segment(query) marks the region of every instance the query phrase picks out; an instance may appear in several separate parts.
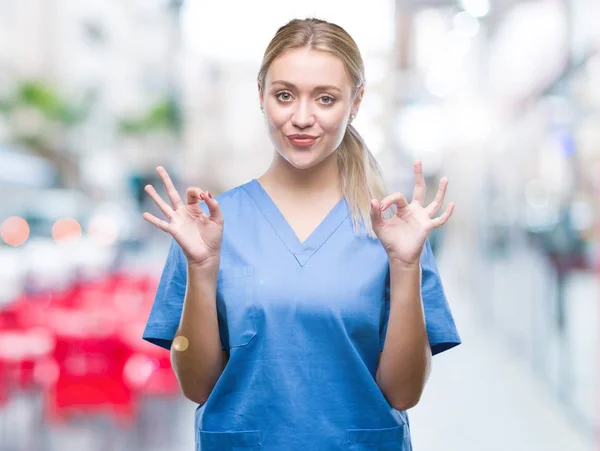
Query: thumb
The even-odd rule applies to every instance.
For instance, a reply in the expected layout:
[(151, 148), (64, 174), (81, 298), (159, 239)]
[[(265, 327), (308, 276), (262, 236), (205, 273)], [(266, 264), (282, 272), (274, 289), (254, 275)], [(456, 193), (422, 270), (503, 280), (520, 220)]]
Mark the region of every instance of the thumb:
[(187, 204), (190, 205), (197, 205), (201, 199), (202, 191), (200, 188), (194, 187), (189, 187), (186, 194), (187, 200)]
[(370, 202), (370, 215), (373, 227), (374, 230), (378, 230), (381, 225), (383, 221), (382, 213), (380, 207), (380, 201), (376, 199), (372, 199)]

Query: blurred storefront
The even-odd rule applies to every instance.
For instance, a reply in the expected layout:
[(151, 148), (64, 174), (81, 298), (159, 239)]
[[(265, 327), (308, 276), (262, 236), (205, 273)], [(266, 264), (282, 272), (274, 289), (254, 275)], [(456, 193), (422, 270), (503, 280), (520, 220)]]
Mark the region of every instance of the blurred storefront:
[[(430, 171), (429, 184), (432, 197), (440, 176), (449, 176), (451, 194), (461, 209), (443, 233), (444, 239), (459, 243), (459, 253), (452, 256), (460, 267), (472, 269), (455, 274), (464, 288), (477, 300), (482, 322), (505, 341), (516, 357), (527, 361), (542, 385), (556, 396), (582, 432), (592, 438), (597, 418), (598, 335), (600, 315), (597, 304), (600, 287), (593, 268), (598, 258), (598, 180), (600, 172), (600, 34), (592, 18), (600, 16), (599, 4), (588, 1), (464, 2), (415, 2), (397, 0), (397, 12), (396, 99), (396, 151), (403, 162), (419, 156)], [(407, 189), (411, 183), (409, 175), (402, 188)]]
[[(367, 8), (342, 1), (246, 2), (213, 4), (180, 0), (0, 1), (0, 266), (0, 449), (64, 449), (187, 449), (193, 441), (193, 406), (182, 397), (166, 353), (140, 339), (171, 238), (140, 219), (143, 210), (162, 215), (143, 187), (149, 183), (165, 194), (153, 168), (165, 165), (180, 193), (191, 184), (218, 194), (257, 175), (268, 166), (273, 150), (259, 109), (256, 76), (265, 45), (280, 25), (293, 17), (318, 16), (341, 24), (356, 39), (366, 63), (365, 99), (354, 123), (383, 168), (389, 190), (412, 194), (414, 158), (422, 158), (430, 201), (442, 176), (450, 178), (447, 200), (457, 202), (451, 222), (431, 235), (432, 246), (441, 263), (460, 331), (484, 330), (485, 343), (466, 342), (437, 367), (455, 399), (443, 392), (435, 408), (491, 389), (483, 383), (458, 390), (474, 358), (485, 382), (498, 377), (497, 401), (505, 391), (524, 390), (513, 371), (512, 384), (503, 382), (500, 366), (521, 361), (546, 395), (560, 405), (577, 434), (590, 443), (597, 417), (600, 326), (600, 285), (594, 269), (600, 270), (600, 37), (598, 0), (376, 0)], [(456, 441), (468, 427), (494, 434), (503, 413), (477, 421), (488, 397), (476, 404), (463, 403), (473, 410), (469, 425), (459, 416), (445, 426)], [(496, 341), (511, 353), (496, 366), (480, 356)], [(477, 313), (470, 325), (460, 313), (460, 302)], [(104, 399), (94, 399), (97, 380), (108, 385)], [(75, 379), (82, 388), (77, 397), (69, 387)], [(546, 425), (524, 424), (526, 434)], [(430, 435), (430, 422), (424, 421), (423, 434)], [(63, 365), (67, 379), (55, 373)]]

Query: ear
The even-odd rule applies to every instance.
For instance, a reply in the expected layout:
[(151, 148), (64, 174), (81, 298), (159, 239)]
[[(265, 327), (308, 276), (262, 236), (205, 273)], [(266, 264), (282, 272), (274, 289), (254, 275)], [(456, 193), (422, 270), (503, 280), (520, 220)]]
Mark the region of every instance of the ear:
[(353, 102), (352, 111), (355, 115), (357, 113), (363, 98), (364, 92), (364, 85), (361, 85), (356, 94)]
[(260, 105), (259, 105), (262, 109), (264, 106), (264, 93), (261, 88), (261, 84), (260, 80), (257, 81), (257, 86), (259, 95), (259, 99)]

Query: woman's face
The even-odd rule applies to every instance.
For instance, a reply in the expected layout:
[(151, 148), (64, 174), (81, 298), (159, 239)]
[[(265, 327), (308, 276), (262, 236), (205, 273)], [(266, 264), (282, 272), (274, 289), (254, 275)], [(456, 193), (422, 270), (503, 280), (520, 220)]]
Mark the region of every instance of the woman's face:
[(265, 85), (260, 92), (260, 99), (265, 115), (270, 137), (278, 153), (293, 166), (299, 169), (305, 169), (320, 163), (334, 152), (342, 141), (350, 115), (357, 111), (362, 93), (354, 98), (354, 88), (341, 60), (333, 55), (320, 51), (301, 48), (286, 51), (272, 62), (265, 77)]

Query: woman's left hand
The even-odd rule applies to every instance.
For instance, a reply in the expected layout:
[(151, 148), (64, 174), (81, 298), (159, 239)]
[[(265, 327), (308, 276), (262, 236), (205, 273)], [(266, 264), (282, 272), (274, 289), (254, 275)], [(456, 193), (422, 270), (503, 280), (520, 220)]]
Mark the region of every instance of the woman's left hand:
[[(423, 206), (426, 190), (425, 181), (422, 170), (422, 162), (418, 160), (414, 163), (415, 183), (412, 201), (410, 205), (401, 193), (397, 192), (386, 197), (380, 202), (374, 199), (371, 202), (371, 217), (375, 233), (387, 252), (390, 263), (397, 263), (408, 266), (419, 265), (421, 252), (428, 236), (432, 230), (445, 224), (451, 216), (455, 206), (454, 202), (450, 202), (443, 214), (436, 218), (434, 217), (443, 204), (448, 183), (448, 179), (444, 177), (440, 180), (439, 187), (435, 198), (427, 207)], [(382, 219), (382, 212), (393, 204), (397, 206), (396, 215), (389, 219)]]

